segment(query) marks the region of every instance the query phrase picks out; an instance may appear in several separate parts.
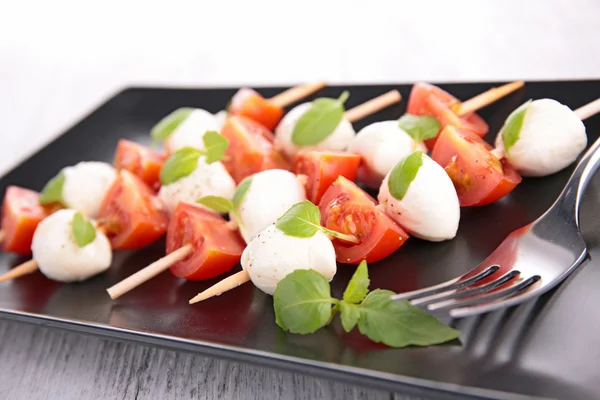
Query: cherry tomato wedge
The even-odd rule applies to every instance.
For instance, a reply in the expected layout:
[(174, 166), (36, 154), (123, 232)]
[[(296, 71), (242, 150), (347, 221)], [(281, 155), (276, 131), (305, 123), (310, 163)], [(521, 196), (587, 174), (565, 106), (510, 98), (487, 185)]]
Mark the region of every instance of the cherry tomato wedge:
[(518, 173), (505, 159), (499, 160), (492, 152), (493, 148), (481, 138), (470, 131), (458, 129), (452, 126), (447, 126), (439, 136), (432, 153), (432, 159), (444, 168), (452, 180), (456, 189), (461, 206), (480, 206), (489, 204), (507, 195), (521, 182), (522, 178)]
[(246, 244), (237, 231), (230, 230), (227, 226), (227, 221), (219, 215), (195, 205), (181, 202), (176, 208), (170, 221), (167, 233), (167, 253), (170, 253), (188, 244), (193, 245), (193, 253), (184, 259), (171, 266), (171, 272), (176, 276), (191, 280), (204, 280), (216, 277), (231, 270), (239, 261)]
[(111, 242), (112, 248), (116, 250), (133, 249), (144, 247), (155, 241), (165, 234), (168, 224), (168, 214), (158, 199), (154, 195), (150, 188), (137, 177), (126, 170), (121, 170), (117, 178), (107, 192), (101, 206), (98, 217), (98, 222)]
[(291, 170), (291, 165), (283, 156), (274, 149), (273, 144), (274, 137), (272, 133), (264, 127), (248, 118), (239, 116), (235, 116), (227, 119), (222, 128), (221, 134), (228, 139), (230, 143), (225, 154), (225, 158), (223, 162), (228, 171), (237, 183), (241, 182), (246, 177), (265, 170), (272, 169), (282, 169)]
[(315, 204), (318, 204), (322, 196), (329, 187), (339, 176), (343, 176), (352, 182), (356, 179), (358, 168), (361, 161), (361, 157), (352, 153), (337, 151), (302, 151), (296, 155), (293, 173), (307, 175), (307, 181), (306, 186), (308, 199)]
[[(432, 116), (438, 119), (441, 125), (439, 134), (446, 125), (453, 125), (459, 128), (469, 130), (482, 137), (486, 135), (489, 130), (487, 123), (481, 117), (475, 113), (471, 113), (459, 118), (450, 108), (451, 104), (460, 101), (453, 96), (440, 88), (430, 84), (421, 82), (414, 84), (409, 99), (407, 109), (407, 114)], [(425, 141), (426, 146), (431, 150), (435, 146), (436, 137)]]
[(152, 189), (156, 191), (160, 188), (160, 178), (159, 180), (160, 171), (166, 159), (166, 154), (161, 154), (138, 144), (122, 138), (118, 143), (114, 159), (114, 164), (115, 168), (128, 170), (139, 178)]
[(321, 215), (321, 222), (325, 228), (354, 236), (361, 241), (357, 244), (345, 242), (335, 239), (333, 242), (338, 263), (359, 264), (363, 259), (370, 263), (380, 260), (392, 254), (405, 243), (409, 236), (401, 227), (377, 207), (376, 201), (354, 183), (341, 176), (330, 187), (323, 196), (319, 204)]
[(2, 211), (1, 228), (3, 233), (2, 246), (5, 252), (13, 252), (22, 255), (27, 255), (31, 254), (31, 244), (34, 233), (37, 226), (50, 212), (39, 204), (39, 194), (34, 191), (16, 186), (9, 186), (6, 191), (2, 206)]
[(284, 114), (284, 109), (273, 104), (259, 94), (255, 91), (249, 88), (242, 88), (233, 96), (228, 110), (231, 115), (237, 115), (246, 117), (264, 126), (271, 131), (278, 125)]

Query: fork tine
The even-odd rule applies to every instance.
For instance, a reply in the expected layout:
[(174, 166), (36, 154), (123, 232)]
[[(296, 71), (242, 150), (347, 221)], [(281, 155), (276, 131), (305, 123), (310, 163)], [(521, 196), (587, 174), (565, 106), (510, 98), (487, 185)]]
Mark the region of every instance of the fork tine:
[(419, 306), (440, 302), (446, 300), (466, 298), (474, 295), (487, 293), (494, 289), (499, 287), (516, 278), (521, 273), (518, 271), (512, 270), (497, 279), (483, 285), (469, 288), (464, 290), (439, 293), (431, 296), (424, 297), (411, 301), (412, 305)]
[(449, 313), (452, 318), (460, 318), (481, 313), (489, 312), (499, 309), (517, 305), (539, 295), (533, 287), (535, 283), (541, 280), (540, 276), (536, 275), (524, 280), (515, 286), (513, 290), (513, 295), (509, 294), (503, 298), (497, 301), (486, 302), (485, 304), (464, 307), (452, 309)]
[(463, 279), (464, 276), (468, 276), (472, 271), (466, 274), (461, 277), (450, 280), (443, 283), (418, 290), (398, 294), (391, 297), (392, 300), (412, 300), (458, 289), (470, 286), (476, 283), (498, 271), (500, 267), (496, 265), (492, 265), (475, 275), (466, 279)]
[(541, 279), (540, 275), (535, 275), (528, 278), (520, 280), (515, 280), (512, 285), (503, 289), (493, 292), (462, 300), (449, 300), (431, 304), (427, 308), (431, 311), (448, 310), (451, 317), (457, 318), (482, 313), (505, 307), (509, 305), (516, 304), (526, 299), (518, 299), (522, 293), (519, 293), (532, 285)]

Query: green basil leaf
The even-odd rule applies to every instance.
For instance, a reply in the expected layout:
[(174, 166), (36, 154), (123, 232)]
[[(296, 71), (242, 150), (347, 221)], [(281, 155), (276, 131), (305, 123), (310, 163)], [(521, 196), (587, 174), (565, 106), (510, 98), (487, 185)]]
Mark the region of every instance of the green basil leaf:
[(254, 176), (248, 176), (239, 183), (234, 193), (232, 200), (233, 206), (237, 212), (247, 192), (251, 185)]
[(174, 111), (159, 121), (151, 130), (151, 136), (153, 140), (153, 145), (160, 141), (167, 139), (174, 131), (191, 113), (195, 109), (191, 108), (185, 107), (184, 108), (180, 108)]
[(196, 169), (198, 160), (203, 153), (202, 151), (189, 147), (184, 147), (169, 157), (162, 167), (160, 173), (160, 180), (162, 185), (168, 185), (192, 173)]
[(338, 99), (324, 98), (320, 98), (313, 101), (310, 108), (299, 118), (292, 133), (292, 142), (297, 145), (302, 146), (306, 146), (315, 145), (321, 142), (331, 135), (342, 120), (345, 111), (344, 104), (350, 94), (345, 90)]
[(399, 127), (403, 130), (416, 141), (422, 141), (436, 137), (440, 129), (440, 123), (435, 117), (427, 116), (417, 116), (408, 114), (404, 114), (398, 121)]
[(341, 313), (340, 315), (343, 328), (346, 332), (350, 332), (354, 328), (357, 323), (359, 319), (361, 314), (359, 306), (342, 301), (340, 304), (340, 309)]
[(233, 211), (233, 205), (232, 201), (220, 196), (205, 196), (197, 200), (197, 203), (205, 206), (211, 209), (220, 213), (227, 213)]
[(223, 157), (229, 145), (229, 140), (215, 131), (208, 131), (203, 135), (203, 140), (205, 147), (205, 151), (206, 163), (210, 164), (214, 162), (222, 160)]
[(514, 145), (519, 139), (521, 130), (523, 125), (527, 110), (532, 100), (529, 100), (523, 104), (512, 112), (508, 117), (503, 126), (501, 130), (502, 139), (505, 151), (508, 152)]
[(60, 203), (66, 206), (62, 193), (65, 180), (65, 175), (63, 171), (60, 171), (57, 175), (50, 180), (44, 187), (40, 193), (39, 200), (40, 204)]
[(366, 260), (362, 260), (356, 270), (348, 284), (348, 285), (343, 295), (343, 300), (348, 303), (356, 304), (361, 302), (365, 297), (367, 295), (370, 282)]
[(312, 237), (318, 231), (322, 229), (320, 222), (320, 212), (318, 207), (309, 201), (305, 200), (292, 206), (289, 210), (276, 221), (276, 228), (282, 231), (285, 235), (303, 238)]
[(397, 200), (402, 200), (408, 190), (410, 185), (415, 178), (423, 162), (422, 158), (424, 154), (420, 151), (416, 151), (399, 161), (392, 169), (388, 181), (388, 186), (390, 194)]
[(280, 281), (274, 293), (274, 309), (278, 326), (293, 333), (304, 334), (312, 333), (326, 325), (332, 317), (332, 305), (338, 302), (330, 296), (330, 286), (328, 281), (325, 277), (314, 270), (295, 270)]
[(80, 248), (84, 247), (94, 241), (96, 237), (96, 231), (94, 227), (91, 222), (84, 217), (79, 211), (74, 216), (72, 222), (72, 234), (75, 241)]
[(360, 305), (360, 317), (358, 321), (358, 327), (360, 332), (376, 342), (380, 342), (392, 347), (403, 347), (411, 345), (422, 346), (428, 346), (447, 342), (457, 338), (460, 332), (444, 324), (436, 318), (413, 306), (407, 301), (395, 301), (390, 299), (394, 292), (378, 289), (369, 293)]

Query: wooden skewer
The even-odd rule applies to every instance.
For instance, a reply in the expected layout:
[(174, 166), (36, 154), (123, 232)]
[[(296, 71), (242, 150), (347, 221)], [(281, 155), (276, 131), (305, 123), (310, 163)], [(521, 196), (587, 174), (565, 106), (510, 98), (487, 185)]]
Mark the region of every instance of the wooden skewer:
[(204, 291), (200, 293), (190, 300), (189, 299), (189, 304), (193, 304), (204, 300), (214, 296), (217, 296), (225, 292), (235, 288), (251, 280), (248, 272), (245, 270), (243, 270), (225, 279), (210, 287)]
[(345, 118), (352, 123), (364, 118), (393, 104), (400, 102), (402, 98), (400, 92), (395, 89), (384, 94), (372, 99), (345, 112)]
[(170, 268), (172, 265), (188, 256), (193, 250), (193, 245), (188, 244), (170, 253), (132, 275), (107, 289), (109, 296), (114, 300), (138, 286)]
[(0, 277), (0, 282), (2, 282), (18, 278), (25, 275), (35, 272), (38, 268), (37, 262), (33, 259), (32, 259), (10, 270), (1, 276)]
[(460, 117), (476, 111), (489, 105), (515, 91), (523, 87), (525, 83), (524, 81), (515, 81), (498, 87), (492, 88), (464, 102), (456, 102), (450, 106), (451, 110)]
[(575, 110), (574, 111), (574, 112), (582, 121), (600, 112), (600, 98), (597, 99)]
[(283, 108), (300, 100), (305, 98), (326, 86), (326, 81), (321, 81), (319, 82), (295, 86), (280, 93), (269, 99), (269, 102), (279, 107)]

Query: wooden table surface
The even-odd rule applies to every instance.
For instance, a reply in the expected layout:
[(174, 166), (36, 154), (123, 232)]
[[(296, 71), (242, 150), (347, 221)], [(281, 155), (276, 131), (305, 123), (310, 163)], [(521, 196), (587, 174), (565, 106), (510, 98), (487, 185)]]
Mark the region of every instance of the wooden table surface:
[[(600, 2), (592, 0), (426, 1), (317, 1), (287, 2), (257, 1), (184, 2), (105, 1), (96, 9), (79, 2), (54, 1), (20, 2), (0, 6), (0, 122), (0, 173), (4, 173), (120, 89), (130, 85), (199, 87), (203, 86), (284, 85), (323, 79), (335, 84), (356, 82), (475, 81), (527, 79), (596, 79), (600, 77)], [(135, 399), (296, 398), (301, 399), (408, 398), (399, 394), (254, 366), (9, 321), (0, 321), (0, 399), (76, 399), (99, 398)]]

